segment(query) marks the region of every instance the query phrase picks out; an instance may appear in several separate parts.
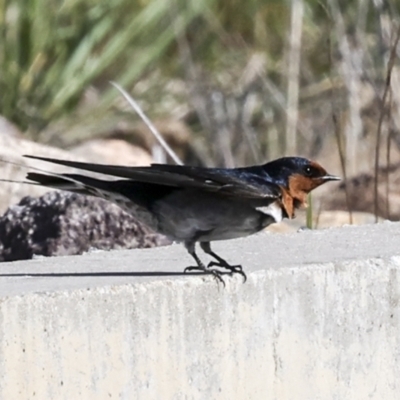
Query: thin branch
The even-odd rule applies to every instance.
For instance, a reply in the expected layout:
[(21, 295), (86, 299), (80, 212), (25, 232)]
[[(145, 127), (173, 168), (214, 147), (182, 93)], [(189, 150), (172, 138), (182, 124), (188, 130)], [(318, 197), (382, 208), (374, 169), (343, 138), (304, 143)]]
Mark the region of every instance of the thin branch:
[(136, 112), (147, 126), (156, 139), (164, 150), (168, 153), (175, 163), (179, 165), (183, 165), (183, 163), (177, 155), (165, 141), (154, 125), (150, 120), (145, 114), (138, 104), (121, 86), (116, 83), (111, 81), (110, 83), (121, 93)]
[(292, 0), (291, 27), (290, 41), (289, 60), (288, 83), (288, 107), (286, 133), (286, 153), (293, 155), (297, 152), (297, 134), (298, 112), (299, 86), (300, 61), (301, 51), (301, 42), (303, 21), (304, 7), (303, 0)]
[(351, 176), (358, 172), (357, 157), (358, 144), (362, 134), (361, 105), (359, 93), (361, 81), (363, 59), (364, 55), (360, 51), (359, 46), (351, 46), (349, 38), (346, 32), (346, 27), (344, 17), (339, 4), (338, 0), (328, 0), (328, 4), (331, 11), (338, 43), (338, 47), (341, 57), (341, 67), (339, 70), (343, 78), (348, 95), (348, 111), (349, 119), (345, 127), (345, 152), (347, 164), (347, 170)]

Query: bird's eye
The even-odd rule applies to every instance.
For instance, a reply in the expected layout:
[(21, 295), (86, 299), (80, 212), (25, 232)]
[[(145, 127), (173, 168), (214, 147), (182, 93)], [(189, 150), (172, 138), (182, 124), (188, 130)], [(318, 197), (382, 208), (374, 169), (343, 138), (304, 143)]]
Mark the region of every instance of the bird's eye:
[(308, 167), (305, 167), (304, 171), (306, 176), (312, 176), (313, 172), (312, 168), (310, 166), (306, 166)]

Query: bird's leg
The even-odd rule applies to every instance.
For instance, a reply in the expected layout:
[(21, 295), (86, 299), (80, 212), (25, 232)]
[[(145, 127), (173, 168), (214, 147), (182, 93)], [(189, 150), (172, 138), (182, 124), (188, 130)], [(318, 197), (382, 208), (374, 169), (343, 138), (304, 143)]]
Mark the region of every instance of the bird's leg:
[(204, 265), (204, 264), (197, 255), (195, 251), (195, 242), (185, 242), (185, 246), (191, 256), (193, 257), (197, 264), (197, 266), (189, 266), (184, 269), (184, 273), (195, 270), (203, 271), (203, 272), (212, 274), (216, 280), (220, 282), (225, 286), (225, 283), (221, 276), (223, 274), (219, 271), (214, 269), (210, 269)]
[(213, 266), (221, 267), (230, 270), (231, 273), (238, 273), (243, 276), (244, 282), (248, 279), (246, 275), (243, 271), (241, 265), (231, 265), (225, 260), (212, 251), (210, 244), (210, 242), (200, 242), (200, 245), (203, 251), (207, 254), (208, 254), (217, 260), (217, 262), (213, 261), (210, 262), (207, 267), (209, 268)]

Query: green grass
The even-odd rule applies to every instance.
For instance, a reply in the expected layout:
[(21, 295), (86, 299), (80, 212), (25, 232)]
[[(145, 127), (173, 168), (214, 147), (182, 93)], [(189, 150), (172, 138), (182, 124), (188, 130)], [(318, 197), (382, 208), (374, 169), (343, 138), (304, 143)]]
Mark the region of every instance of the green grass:
[[(197, 15), (201, 14), (210, 2), (205, 0), (200, 3), (177, 1), (176, 7), (182, 6), (178, 14), (174, 13), (171, 0), (134, 2), (118, 0), (102, 1), (77, 0), (73, 1), (17, 0), (9, 1), (1, 0), (0, 5), (0, 72), (0, 113), (24, 129), (34, 134), (42, 129), (50, 122), (76, 109), (83, 93), (90, 84), (104, 85), (104, 81), (110, 78), (128, 86), (139, 79), (148, 69), (158, 64), (173, 42), (177, 33), (183, 30)], [(101, 101), (108, 104), (117, 94), (108, 90)]]

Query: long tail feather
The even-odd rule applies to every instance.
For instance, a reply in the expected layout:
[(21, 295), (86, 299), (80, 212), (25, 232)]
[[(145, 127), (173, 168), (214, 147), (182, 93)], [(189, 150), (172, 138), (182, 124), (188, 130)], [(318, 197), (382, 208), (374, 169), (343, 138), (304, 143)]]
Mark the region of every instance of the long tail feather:
[(64, 174), (56, 176), (43, 174), (34, 172), (27, 173), (27, 179), (36, 183), (42, 186), (88, 195), (91, 195), (99, 197), (104, 197), (104, 192), (110, 191), (110, 185), (112, 182), (105, 181), (78, 174)]
[(123, 178), (130, 179), (137, 182), (143, 182), (175, 187), (186, 186), (184, 187), (203, 188), (208, 185), (209, 189), (218, 190), (221, 186), (210, 181), (210, 182), (206, 184), (201, 181), (197, 181), (191, 177), (183, 174), (171, 173), (151, 167), (130, 167), (124, 166), (87, 163), (56, 159), (28, 155), (24, 155), (24, 157), (53, 163), (87, 171)]
[(47, 175), (39, 173), (27, 173), (27, 179), (41, 186), (78, 193), (88, 195), (92, 195), (93, 193), (86, 185), (81, 182), (80, 176), (75, 176), (67, 177)]
[(78, 174), (65, 174), (54, 176), (33, 172), (27, 174), (28, 179), (42, 186), (76, 193), (85, 195), (89, 195), (101, 198), (114, 203), (133, 215), (156, 231), (157, 229), (157, 221), (152, 214), (147, 211), (146, 206), (148, 200), (145, 193), (143, 193), (137, 185), (146, 185), (123, 180), (115, 181), (110, 181), (98, 179)]
[(113, 165), (109, 165), (89, 163), (80, 162), (64, 160), (43, 157), (28, 155), (24, 155), (24, 157), (48, 162), (65, 166), (79, 169), (118, 177), (127, 178), (134, 178), (137, 173), (135, 175), (135, 170), (139, 170), (138, 168)]

